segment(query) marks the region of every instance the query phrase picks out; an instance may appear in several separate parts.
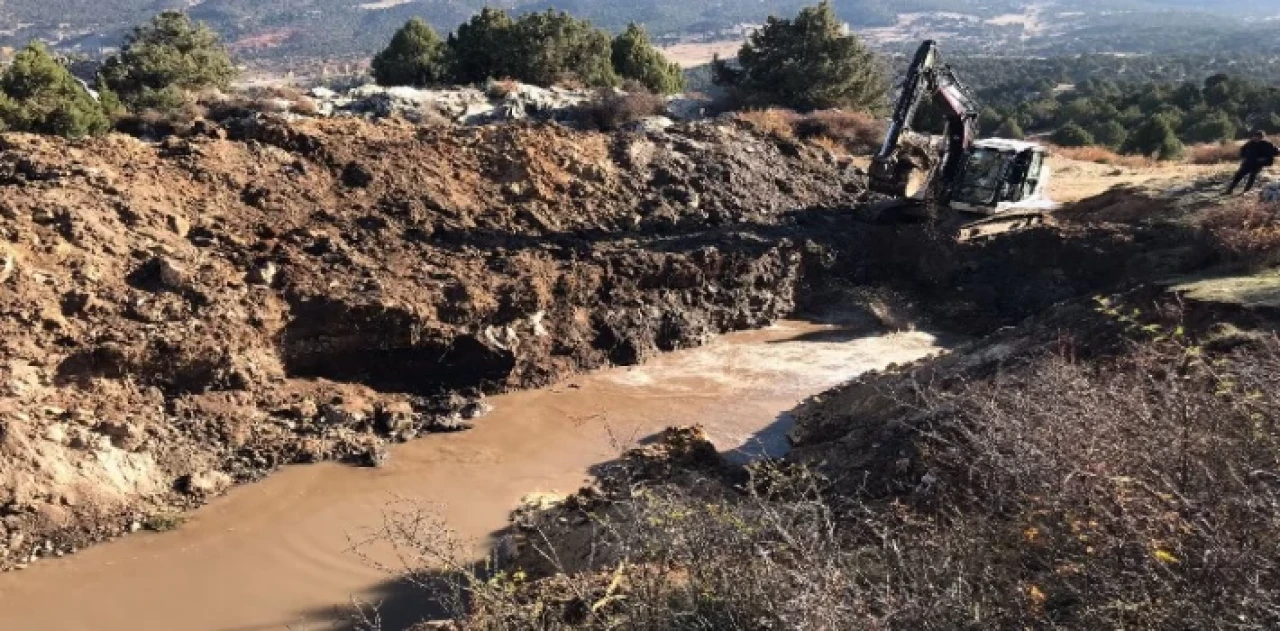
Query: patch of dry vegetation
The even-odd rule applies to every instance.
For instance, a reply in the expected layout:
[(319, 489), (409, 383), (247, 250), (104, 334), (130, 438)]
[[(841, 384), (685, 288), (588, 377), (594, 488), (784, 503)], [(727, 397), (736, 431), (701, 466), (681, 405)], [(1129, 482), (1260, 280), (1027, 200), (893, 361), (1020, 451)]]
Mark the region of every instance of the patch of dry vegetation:
[(1130, 155), (1121, 155), (1110, 149), (1099, 146), (1069, 147), (1051, 146), (1051, 152), (1059, 156), (1071, 160), (1116, 166), (1135, 169), (1150, 168), (1158, 165), (1158, 162), (1149, 157)]
[(845, 475), (825, 478), (798, 466), (758, 465), (746, 483), (732, 487), (714, 473), (674, 483), (635, 484), (614, 499), (562, 509), (541, 524), (580, 523), (591, 534), (580, 565), (564, 562), (555, 529), (537, 529), (530, 537), (554, 573), (546, 579), (519, 566), (457, 583), (469, 606), (454, 611), (459, 629), (907, 629), (1010, 628), (1268, 629), (1280, 624), (1280, 342), (1256, 334), (1193, 344), (1177, 329), (1143, 325), (1139, 317), (1102, 303), (1100, 310), (1142, 339), (1111, 359), (1079, 362), (1069, 345), (980, 378), (914, 383), (888, 390), (907, 413), (851, 431), (838, 447)]
[(579, 116), (590, 126), (603, 131), (615, 131), (631, 124), (647, 118), (664, 115), (667, 110), (665, 97), (648, 92), (640, 91), (624, 93), (617, 93), (610, 89), (600, 91), (593, 101), (582, 106)]
[(1220, 144), (1203, 144), (1194, 146), (1189, 149), (1187, 159), (1190, 163), (1198, 165), (1214, 165), (1238, 162), (1240, 158), (1240, 146), (1235, 143), (1224, 143)]
[(865, 112), (838, 110), (821, 110), (806, 114), (802, 114), (786, 109), (773, 108), (743, 111), (734, 115), (736, 120), (757, 132), (781, 140), (802, 139), (839, 153), (862, 155), (873, 153), (878, 149), (886, 131), (884, 122)]
[(1209, 212), (1202, 221), (1203, 226), (1219, 250), (1233, 261), (1255, 268), (1267, 268), (1280, 263), (1280, 204), (1262, 202), (1255, 198), (1234, 200)]

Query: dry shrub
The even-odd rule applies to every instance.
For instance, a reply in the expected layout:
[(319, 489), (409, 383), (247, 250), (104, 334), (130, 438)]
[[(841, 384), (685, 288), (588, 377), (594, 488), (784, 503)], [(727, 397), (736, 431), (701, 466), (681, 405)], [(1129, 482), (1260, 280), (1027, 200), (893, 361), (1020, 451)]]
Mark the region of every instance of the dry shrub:
[(580, 107), (580, 117), (588, 126), (604, 131), (613, 131), (645, 118), (666, 114), (666, 100), (661, 96), (646, 92), (619, 93), (606, 89), (597, 94), (596, 99)]
[(838, 110), (821, 110), (799, 117), (793, 124), (795, 135), (804, 139), (830, 138), (844, 145), (849, 152), (860, 155), (874, 153), (880, 146), (886, 132), (885, 122), (865, 112)]
[(1052, 151), (1055, 155), (1071, 160), (1124, 167), (1135, 169), (1154, 167), (1158, 163), (1149, 157), (1130, 155), (1121, 155), (1105, 147), (1097, 146), (1073, 147), (1063, 147), (1053, 146)]
[(760, 110), (750, 110), (737, 113), (734, 119), (760, 134), (767, 135), (779, 140), (788, 140), (793, 139), (795, 135), (794, 128), (795, 122), (799, 119), (799, 115), (793, 111), (784, 109), (773, 108)]
[(1207, 214), (1202, 223), (1217, 249), (1231, 259), (1256, 268), (1268, 267), (1280, 262), (1280, 219), (1277, 215), (1280, 210), (1280, 205), (1260, 201), (1256, 199), (1237, 199)]
[(518, 92), (520, 87), (520, 83), (512, 79), (503, 79), (499, 80), (492, 80), (487, 83), (486, 88), (486, 93), (489, 98), (494, 99), (504, 99)]
[(1213, 165), (1237, 162), (1240, 158), (1240, 147), (1234, 143), (1224, 143), (1220, 144), (1204, 144), (1193, 146), (1188, 153), (1188, 159), (1192, 164), (1203, 165)]
[(838, 156), (846, 155), (850, 155), (850, 150), (847, 144), (832, 137), (823, 135), (812, 138), (808, 142)]

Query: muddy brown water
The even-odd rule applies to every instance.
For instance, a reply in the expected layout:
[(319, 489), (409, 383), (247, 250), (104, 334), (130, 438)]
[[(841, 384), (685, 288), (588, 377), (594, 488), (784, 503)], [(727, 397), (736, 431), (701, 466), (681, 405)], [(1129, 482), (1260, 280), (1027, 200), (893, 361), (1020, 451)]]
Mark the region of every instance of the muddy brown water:
[(829, 326), (789, 320), (768, 329), (725, 336), (705, 347), (665, 355), (643, 366), (602, 371), (550, 388), (492, 398), (496, 409), (468, 433), (432, 436), (394, 449), (386, 467), (374, 470), (331, 465), (293, 466), (260, 483), (239, 488), (194, 513), (178, 531), (134, 535), (61, 559), (41, 562), (24, 571), (0, 575), (0, 629), (89, 631), (202, 629), (226, 631), (332, 628), (338, 608), (355, 600), (381, 603), (391, 628), (414, 613), (416, 597), (403, 594), (392, 577), (350, 552), (350, 539), (378, 526), (389, 506), (411, 502), (428, 504), (478, 547), (505, 524), (509, 511), (531, 492), (573, 491), (587, 479), (590, 466), (615, 459), (621, 446), (652, 435), (670, 425), (702, 423), (718, 446), (741, 458), (785, 449), (786, 412), (806, 397), (866, 371), (936, 353), (941, 345), (934, 336), (918, 332), (859, 337)]

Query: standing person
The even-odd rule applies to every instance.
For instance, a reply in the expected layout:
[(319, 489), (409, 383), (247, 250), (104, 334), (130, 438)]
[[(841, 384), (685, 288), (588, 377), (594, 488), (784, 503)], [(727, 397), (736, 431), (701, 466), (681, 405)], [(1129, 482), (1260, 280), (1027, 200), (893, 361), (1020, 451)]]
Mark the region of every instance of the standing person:
[(1259, 174), (1264, 168), (1272, 165), (1280, 152), (1276, 145), (1270, 142), (1263, 131), (1259, 130), (1252, 133), (1251, 138), (1241, 149), (1241, 165), (1226, 193), (1228, 195), (1232, 194), (1239, 183), (1247, 178), (1246, 185), (1243, 192), (1247, 193), (1253, 188)]

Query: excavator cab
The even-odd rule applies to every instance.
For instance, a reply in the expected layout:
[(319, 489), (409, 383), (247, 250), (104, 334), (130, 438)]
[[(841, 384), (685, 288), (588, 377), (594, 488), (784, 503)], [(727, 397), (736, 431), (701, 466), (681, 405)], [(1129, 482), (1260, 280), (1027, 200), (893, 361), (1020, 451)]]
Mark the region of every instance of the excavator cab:
[(957, 178), (948, 196), (950, 206), (955, 210), (983, 214), (994, 214), (1016, 209), (1050, 209), (1053, 205), (1045, 196), (1050, 173), (1043, 147), (1032, 143), (1001, 139), (989, 139), (975, 142), (966, 153)]

